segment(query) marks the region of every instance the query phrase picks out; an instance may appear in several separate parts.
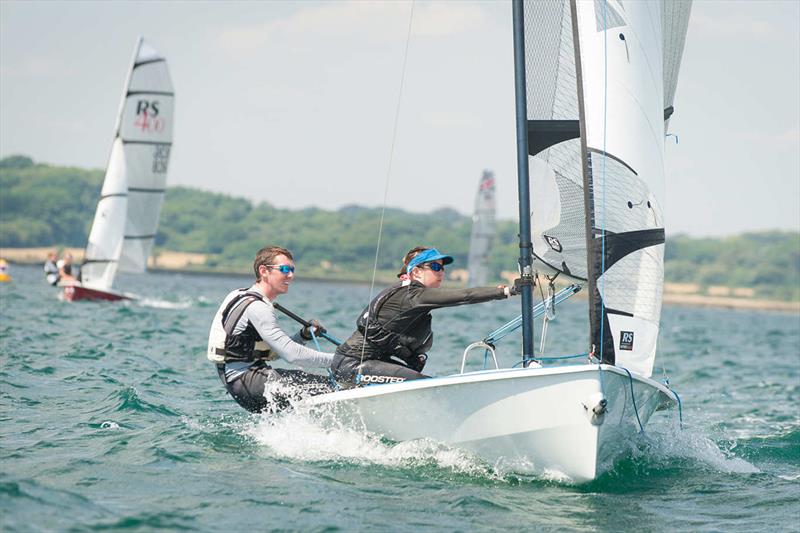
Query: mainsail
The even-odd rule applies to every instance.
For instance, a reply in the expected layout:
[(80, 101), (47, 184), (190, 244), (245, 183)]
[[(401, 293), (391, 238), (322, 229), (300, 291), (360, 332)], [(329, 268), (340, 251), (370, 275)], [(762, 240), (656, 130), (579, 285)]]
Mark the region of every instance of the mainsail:
[(664, 226), (664, 133), (672, 105), (689, 14), (690, 2), (621, 2), (617, 0), (562, 1), (525, 3), (529, 136), (533, 189), (534, 253), (540, 273), (559, 274), (588, 283), (590, 301), (590, 338), (596, 355), (606, 362), (619, 365), (648, 377), (652, 372), (660, 319), (663, 278)]
[(128, 164), (128, 210), (122, 254), (120, 258), (120, 269), (129, 272), (143, 272), (154, 241), (165, 191), (168, 165), (172, 142), (174, 102), (174, 93), (165, 58), (141, 39), (130, 74), (121, 121), (117, 134), (124, 142)]
[(488, 170), (484, 170), (479, 185), (476, 197), (468, 260), (468, 282), (470, 286), (482, 286), (487, 284), (489, 269), (489, 255), (495, 234), (495, 181), (494, 174)]
[(140, 37), (135, 47), (132, 64), (128, 73), (115, 129), (115, 133), (105, 179), (86, 250), (82, 279), (84, 285), (107, 289), (111, 287), (117, 268), (130, 272), (143, 272), (154, 240), (165, 189), (168, 163), (172, 141), (174, 94), (165, 59)]

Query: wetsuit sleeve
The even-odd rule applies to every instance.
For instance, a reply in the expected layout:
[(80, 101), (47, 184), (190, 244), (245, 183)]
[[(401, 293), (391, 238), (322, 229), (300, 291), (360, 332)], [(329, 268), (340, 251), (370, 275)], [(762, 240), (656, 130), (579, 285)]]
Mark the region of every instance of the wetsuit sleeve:
[(505, 299), (506, 296), (503, 289), (495, 287), (480, 287), (478, 288), (456, 289), (428, 288), (423, 288), (413, 297), (415, 301), (416, 306), (432, 309), (470, 304), (480, 303), (493, 300)]
[(272, 351), (291, 364), (307, 367), (329, 367), (333, 357), (332, 353), (321, 352), (306, 347), (293, 341), (277, 324), (274, 309), (271, 305), (264, 302), (257, 301), (248, 306), (242, 318), (250, 321), (264, 341), (269, 345)]

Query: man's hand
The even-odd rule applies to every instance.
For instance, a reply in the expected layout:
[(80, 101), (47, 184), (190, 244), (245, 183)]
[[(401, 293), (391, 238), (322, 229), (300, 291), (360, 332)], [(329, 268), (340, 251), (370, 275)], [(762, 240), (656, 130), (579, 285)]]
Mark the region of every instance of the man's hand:
[(314, 336), (317, 336), (322, 333), (326, 333), (328, 331), (321, 324), (317, 319), (311, 319), (310, 322), (310, 326), (305, 326), (300, 330), (300, 334), (303, 339), (307, 340), (311, 340), (312, 338), (311, 330), (313, 329)]

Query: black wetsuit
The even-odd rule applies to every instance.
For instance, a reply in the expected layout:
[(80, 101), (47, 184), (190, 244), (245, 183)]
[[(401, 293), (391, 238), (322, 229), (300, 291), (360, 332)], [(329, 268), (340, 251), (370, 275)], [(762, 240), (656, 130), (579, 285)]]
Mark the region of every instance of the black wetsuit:
[[(369, 322), (379, 324), (379, 334), (373, 333), (373, 327), (369, 328), (371, 341), (365, 343), (364, 324), (337, 348), (331, 367), (339, 381), (354, 383), (360, 373), (359, 384), (388, 383), (430, 377), (421, 373), (424, 366), (426, 355), (433, 343), (430, 311), (440, 308), (478, 303), (507, 298), (502, 288), (490, 287), (458, 289), (427, 288), (421, 282), (413, 281), (394, 285), (377, 296), (368, 308), (362, 311), (361, 319), (370, 308), (375, 315)], [(389, 341), (380, 343), (390, 337)]]

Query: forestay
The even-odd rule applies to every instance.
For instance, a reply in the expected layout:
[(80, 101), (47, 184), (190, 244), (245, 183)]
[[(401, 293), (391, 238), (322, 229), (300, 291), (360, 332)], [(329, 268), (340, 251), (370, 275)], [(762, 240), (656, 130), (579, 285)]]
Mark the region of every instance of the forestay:
[(677, 74), (688, 22), (689, 2), (562, 1), (525, 3), (526, 67), (528, 93), (529, 149), (532, 159), (534, 252), (539, 272), (558, 273), (586, 283), (589, 289), (591, 341), (596, 355), (606, 362), (623, 366), (643, 376), (651, 376), (655, 354), (663, 285), (664, 221), (664, 134), (677, 82)]
[(496, 230), (495, 223), (495, 181), (494, 174), (488, 170), (484, 170), (479, 185), (476, 197), (468, 260), (468, 282), (470, 286), (485, 286), (488, 280), (489, 264), (489, 255)]

